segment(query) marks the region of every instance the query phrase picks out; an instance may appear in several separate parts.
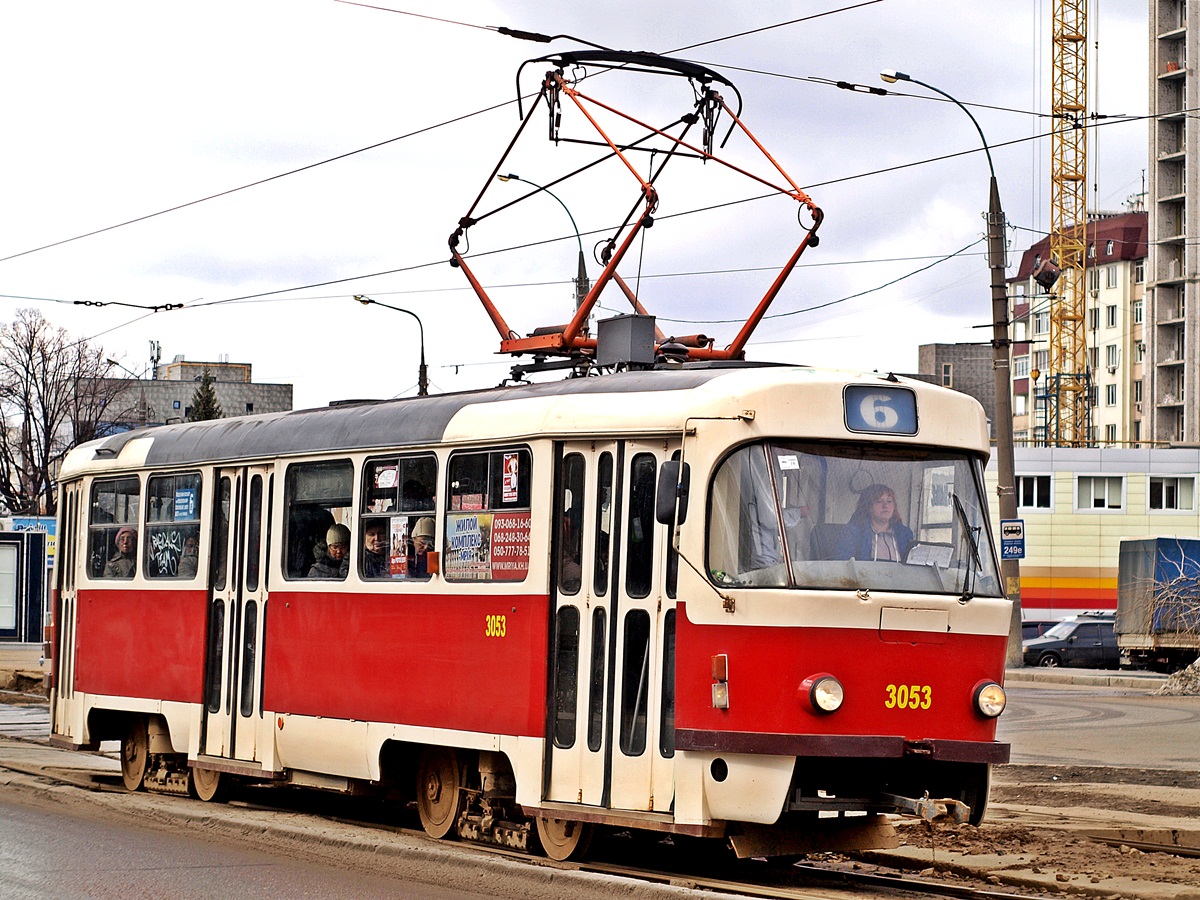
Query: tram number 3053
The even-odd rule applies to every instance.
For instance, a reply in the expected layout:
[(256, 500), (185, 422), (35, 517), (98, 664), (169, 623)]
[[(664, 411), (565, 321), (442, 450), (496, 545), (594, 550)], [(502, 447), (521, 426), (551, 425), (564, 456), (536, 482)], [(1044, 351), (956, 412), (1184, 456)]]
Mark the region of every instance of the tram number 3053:
[(925, 685), (900, 685), (890, 684), (886, 686), (887, 697), (883, 705), (889, 709), (930, 709), (932, 701), (932, 693), (931, 686)]
[(485, 637), (493, 637), (502, 638), (506, 636), (506, 617), (503, 615), (487, 615), (485, 618)]

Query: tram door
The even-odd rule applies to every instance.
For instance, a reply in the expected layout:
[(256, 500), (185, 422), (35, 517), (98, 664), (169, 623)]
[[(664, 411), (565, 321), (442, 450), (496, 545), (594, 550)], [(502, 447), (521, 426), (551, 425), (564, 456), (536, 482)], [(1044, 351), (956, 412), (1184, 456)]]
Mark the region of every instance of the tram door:
[(658, 469), (674, 448), (662, 440), (568, 443), (561, 446), (557, 465), (552, 580), (555, 608), (550, 735), (545, 786), (546, 800), (628, 810), (669, 811), (673, 799), (674, 679), (674, 591), (667, 592), (667, 529), (654, 520)]
[(262, 715), (262, 648), (267, 597), (266, 589), (269, 534), (267, 527), (271, 488), (271, 467), (244, 467), (217, 470), (210, 570), (211, 591), (206, 667), (204, 724), (201, 735), (201, 754), (250, 761), (259, 759), (258, 733)]
[(58, 590), (56, 606), (53, 613), (55, 647), (53, 653), (54, 680), (55, 688), (50, 697), (51, 733), (81, 734), (82, 721), (62, 721), (74, 692), (75, 631), (77, 610), (76, 572), (79, 535), (79, 518), (84, 514), (80, 508), (83, 495), (79, 481), (61, 485), (59, 499), (63, 532), (58, 535), (57, 548), (58, 558), (55, 569), (56, 585)]

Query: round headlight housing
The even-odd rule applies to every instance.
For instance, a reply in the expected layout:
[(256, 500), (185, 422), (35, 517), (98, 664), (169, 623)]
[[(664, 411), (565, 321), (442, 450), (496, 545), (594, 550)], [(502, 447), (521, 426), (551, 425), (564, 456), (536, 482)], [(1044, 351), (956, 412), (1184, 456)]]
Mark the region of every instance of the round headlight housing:
[(844, 689), (838, 678), (826, 673), (818, 673), (804, 680), (801, 685), (801, 693), (807, 700), (814, 712), (826, 714), (835, 712), (840, 708), (844, 700)]
[(1006, 694), (1002, 686), (993, 681), (985, 681), (977, 685), (974, 692), (974, 705), (979, 713), (988, 718), (996, 718), (1004, 711), (1006, 704)]

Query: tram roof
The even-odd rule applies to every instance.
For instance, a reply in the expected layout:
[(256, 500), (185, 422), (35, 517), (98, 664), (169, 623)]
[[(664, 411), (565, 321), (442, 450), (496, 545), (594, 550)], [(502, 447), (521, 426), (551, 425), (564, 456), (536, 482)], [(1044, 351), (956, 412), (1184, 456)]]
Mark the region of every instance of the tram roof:
[[(657, 432), (678, 430), (689, 415), (695, 415), (700, 403), (710, 404), (715, 396), (708, 391), (695, 400), (635, 405), (630, 395), (691, 391), (735, 374), (739, 393), (791, 382), (802, 371), (808, 384), (824, 383), (829, 386), (880, 379), (882, 375), (820, 370), (805, 366), (720, 361), (557, 381), (396, 400), (345, 401), (328, 407), (136, 429), (78, 446), (68, 456), (61, 475), (99, 468), (123, 468), (127, 465), (171, 466), (270, 458), (285, 455), (437, 444), (444, 441), (499, 438), (526, 439), (535, 434), (591, 433), (616, 427)], [(490, 434), (478, 433), (480, 419), (496, 425)]]

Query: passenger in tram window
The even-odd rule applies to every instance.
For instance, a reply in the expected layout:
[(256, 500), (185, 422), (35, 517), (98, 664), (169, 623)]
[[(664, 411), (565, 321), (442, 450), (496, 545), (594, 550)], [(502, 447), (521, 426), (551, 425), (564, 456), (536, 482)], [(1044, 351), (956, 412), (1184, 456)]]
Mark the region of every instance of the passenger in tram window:
[(135, 567), (137, 534), (136, 530), (130, 527), (123, 527), (117, 531), (114, 542), (115, 551), (105, 565), (103, 574), (104, 578), (129, 578), (133, 576)]
[(350, 531), (344, 524), (333, 524), (326, 533), (326, 549), (324, 554), (311, 568), (308, 574), (309, 578), (336, 579), (345, 579), (348, 572), (349, 562), (348, 556), (350, 536)]
[(287, 567), (288, 578), (302, 578), (308, 575), (314, 563), (324, 557), (327, 550), (324, 537), (328, 529), (334, 522), (332, 514), (326, 508), (313, 504), (294, 504), (289, 513), (289, 539)]
[(185, 538), (178, 565), (177, 575), (181, 578), (193, 578), (197, 574), (198, 564), (198, 534), (190, 533)]
[(413, 548), (414, 552), (412, 564), (410, 568), (410, 575), (425, 576), (429, 575), (427, 555), (435, 546), (435, 526), (433, 518), (427, 516), (418, 519), (413, 529)]
[(362, 576), (371, 579), (388, 577), (390, 573), (389, 567), (388, 546), (390, 523), (389, 519), (369, 519), (364, 526)]
[(839, 538), (837, 554), (838, 559), (849, 559), (903, 562), (913, 540), (913, 532), (904, 525), (899, 514), (894, 491), (885, 484), (872, 484), (860, 494), (857, 507)]

